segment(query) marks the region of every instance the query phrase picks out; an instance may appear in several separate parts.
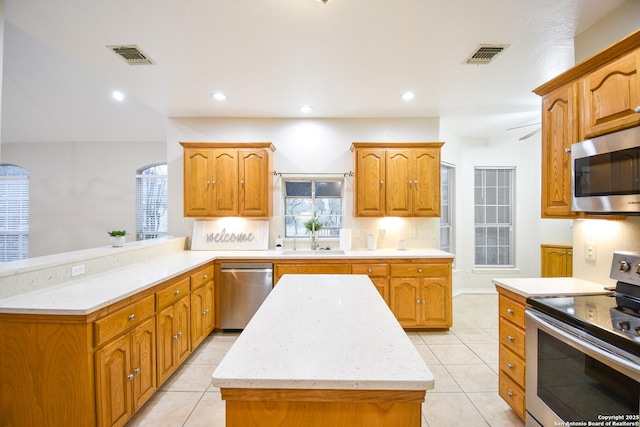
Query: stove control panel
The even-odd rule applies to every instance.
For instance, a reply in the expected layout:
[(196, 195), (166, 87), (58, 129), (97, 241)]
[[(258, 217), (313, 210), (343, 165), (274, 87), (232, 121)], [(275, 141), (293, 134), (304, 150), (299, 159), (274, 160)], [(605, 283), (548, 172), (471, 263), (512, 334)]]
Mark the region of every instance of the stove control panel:
[(616, 251), (613, 255), (613, 259), (610, 274), (610, 278), (619, 281), (640, 286), (640, 252), (630, 252)]

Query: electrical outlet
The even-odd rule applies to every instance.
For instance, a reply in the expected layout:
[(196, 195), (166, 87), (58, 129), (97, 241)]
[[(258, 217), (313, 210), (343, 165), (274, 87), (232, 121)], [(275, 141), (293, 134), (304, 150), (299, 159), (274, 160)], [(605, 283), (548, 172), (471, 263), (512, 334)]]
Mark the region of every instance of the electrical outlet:
[(71, 267), (71, 276), (74, 277), (85, 273), (85, 265), (83, 264), (79, 264), (81, 265), (76, 265)]
[(597, 247), (596, 242), (592, 241), (587, 241), (585, 244), (585, 259), (589, 261), (596, 261), (596, 257)]
[(380, 237), (382, 238), (386, 237), (386, 229), (382, 229), (378, 230), (380, 231)]
[(414, 228), (410, 228), (410, 238), (414, 238), (413, 239), (417, 238), (417, 230)]

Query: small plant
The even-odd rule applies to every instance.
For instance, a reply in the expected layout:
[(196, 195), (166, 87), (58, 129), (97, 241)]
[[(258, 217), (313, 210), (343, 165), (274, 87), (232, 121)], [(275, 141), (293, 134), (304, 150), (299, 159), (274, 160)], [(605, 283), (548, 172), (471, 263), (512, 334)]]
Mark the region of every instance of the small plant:
[(109, 236), (114, 237), (122, 236), (126, 236), (127, 234), (128, 233), (124, 230), (114, 230), (112, 231), (108, 231)]
[(312, 219), (311, 219), (304, 223), (305, 228), (309, 231), (316, 231), (320, 230), (323, 226), (323, 224), (316, 218)]

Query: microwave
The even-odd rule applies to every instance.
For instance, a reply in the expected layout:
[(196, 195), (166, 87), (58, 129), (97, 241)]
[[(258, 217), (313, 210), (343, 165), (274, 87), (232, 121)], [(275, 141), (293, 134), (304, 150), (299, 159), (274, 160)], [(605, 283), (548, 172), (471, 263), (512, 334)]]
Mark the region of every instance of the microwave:
[(620, 131), (572, 144), (571, 149), (571, 163), (572, 211), (602, 214), (640, 215), (640, 126)]

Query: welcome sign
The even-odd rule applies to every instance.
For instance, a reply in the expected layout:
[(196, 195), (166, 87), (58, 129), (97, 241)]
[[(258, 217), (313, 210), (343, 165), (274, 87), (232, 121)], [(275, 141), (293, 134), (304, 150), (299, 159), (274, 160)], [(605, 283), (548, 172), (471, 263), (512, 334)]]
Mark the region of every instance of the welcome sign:
[(269, 221), (264, 220), (248, 220), (241, 218), (223, 218), (218, 220), (196, 220), (194, 224), (192, 237), (191, 250), (268, 250)]

